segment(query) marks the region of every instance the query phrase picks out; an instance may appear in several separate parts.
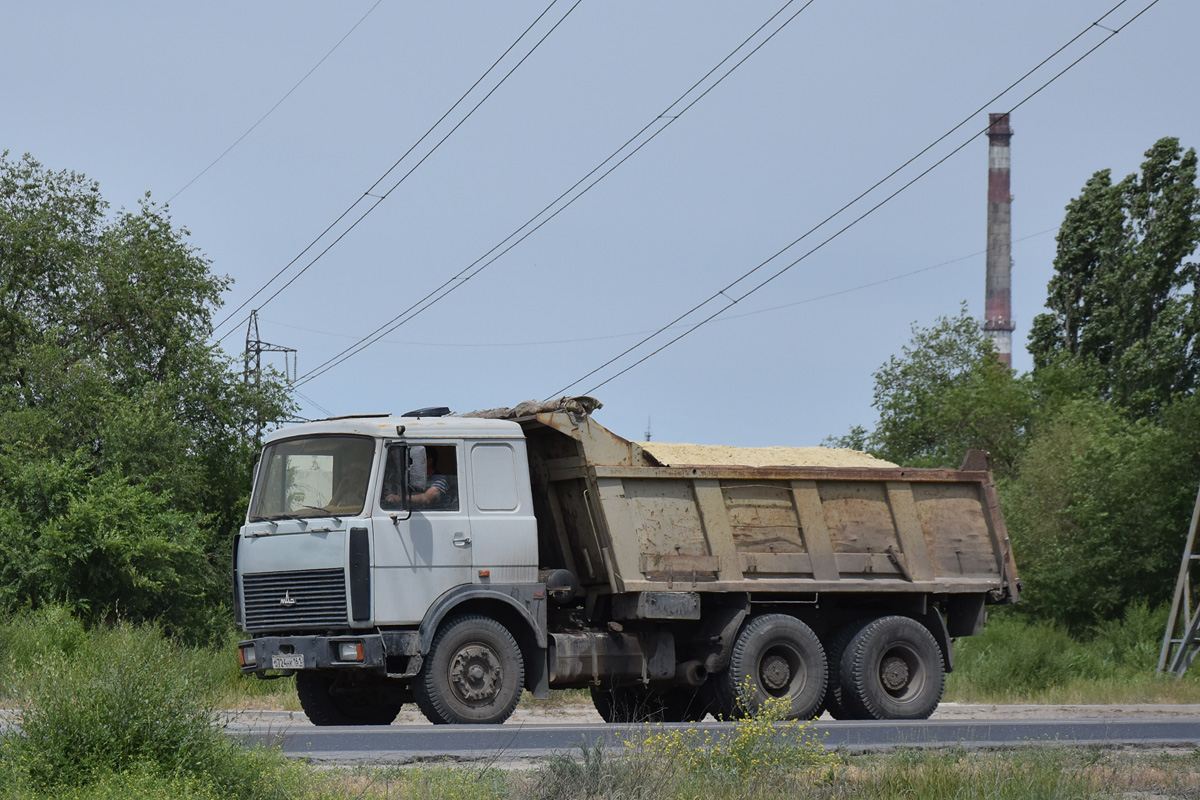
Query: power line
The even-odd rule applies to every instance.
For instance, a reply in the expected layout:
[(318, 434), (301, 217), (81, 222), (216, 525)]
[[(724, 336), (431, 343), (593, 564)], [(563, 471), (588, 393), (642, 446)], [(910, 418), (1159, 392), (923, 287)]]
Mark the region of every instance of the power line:
[[(727, 322), (777, 311), (849, 294), (893, 282), (899, 281), (985, 255), (986, 251), (981, 250), (969, 254), (858, 285), (782, 304), (737, 314), (725, 315), (713, 321)], [(391, 344), (432, 348), (505, 348), (534, 347), (585, 343), (642, 336), (653, 331), (643, 330), (621, 333), (566, 339), (512, 342), (470, 342), (460, 343), (413, 341), (404, 341), (380, 339), (384, 344)], [(278, 326), (320, 335), (348, 339), (354, 338), (353, 336), (308, 328), (274, 320), (263, 320)], [(1051, 227), (1014, 240), (1014, 244), (1056, 231), (1058, 227)]]
[[(472, 116), (542, 44), (575, 9), (583, 0), (577, 0), (567, 11), (493, 87), (426, 154), (382, 195), (374, 194), (375, 189), (476, 89), (560, 0), (552, 1), (522, 33), (445, 113), (357, 199), (299, 253), (240, 305), (214, 327), (214, 333), (228, 322), (294, 265), (357, 207), (365, 201), (369, 206), (326, 247), (285, 283), (258, 306), (259, 311), (287, 288), (335, 246), (377, 207)], [(216, 341), (221, 342), (236, 329), (236, 325)]]
[(327, 417), (331, 417), (335, 415), (324, 407), (308, 396), (300, 392), (292, 387), (292, 391), (309, 405), (324, 413)]
[(302, 84), (319, 68), (384, 0), (378, 0), (302, 78), (293, 86), (261, 117), (209, 164), (182, 187), (167, 199), (167, 205), (185, 191), (204, 175), (262, 123), (269, 116)]
[[(302, 385), (330, 370), (379, 341), (385, 336), (408, 322), (473, 278), (570, 206), (659, 135), (714, 89), (816, 0), (810, 0), (747, 53), (726, 72), (678, 111), (671, 111), (733, 58), (797, 0), (789, 0), (782, 7), (707, 73), (615, 151), (532, 217), (483, 255), (387, 322), (301, 377), (297, 385)], [(597, 174), (601, 173), (569, 200), (539, 222), (540, 218)], [(622, 156), (627, 149), (660, 121), (658, 129)], [(619, 160), (603, 172), (599, 171), (619, 156)]]
[(1115, 6), (1024, 75), (917, 154), (814, 227), (761, 263), (653, 333), (574, 381), (549, 395), (547, 400), (566, 392), (662, 334), (710, 303), (723, 297), (729, 303), (667, 342), (586, 391), (588, 395), (629, 371), (706, 324), (734, 305), (758, 291), (863, 220), (963, 149), (987, 128), (972, 135), (964, 142), (862, 214), (802, 255), (736, 298), (726, 293), (766, 266), (848, 209), (970, 121), (975, 116), (1024, 81), (1093, 28), (1108, 30), (1108, 35), (1008, 110), (1010, 114), (1035, 96), (1159, 2), (1154, 0), (1114, 31), (1098, 24), (1130, 0), (1122, 0)]

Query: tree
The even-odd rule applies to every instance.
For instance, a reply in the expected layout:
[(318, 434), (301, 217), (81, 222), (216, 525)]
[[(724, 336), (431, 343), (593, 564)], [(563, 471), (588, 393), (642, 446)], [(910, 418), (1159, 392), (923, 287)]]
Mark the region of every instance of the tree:
[(1137, 417), (1156, 413), (1173, 397), (1195, 391), (1200, 360), (1196, 339), (1200, 331), (1200, 300), (1196, 296), (1200, 265), (1188, 259), (1200, 244), (1200, 190), (1196, 186), (1197, 160), (1194, 149), (1182, 150), (1176, 138), (1163, 138), (1147, 151), (1140, 172), (1113, 184), (1109, 170), (1098, 171), (1086, 184), (1081, 194), (1069, 203), (1059, 234), (1054, 276), (1048, 286), (1047, 312), (1033, 321), (1030, 346), (1037, 371), (1069, 365), (1088, 371), (1097, 390)]
[(1122, 616), (1135, 600), (1159, 604), (1169, 600), (1200, 474), (1200, 398), (1186, 397), (1166, 407), (1160, 420), (1131, 420), (1110, 402), (1084, 399), (1069, 403), (1054, 418), (1041, 426), (1022, 461), (1020, 475), (1003, 487), (1002, 503), (1025, 588), (1023, 611), (1033, 616), (1057, 620), (1079, 631)]
[(1016, 375), (998, 360), (991, 342), (983, 333), (977, 320), (970, 317), (964, 304), (957, 317), (939, 317), (931, 328), (919, 329), (914, 322), (911, 341), (876, 372), (873, 405), (880, 417), (873, 432), (857, 427), (848, 436), (833, 440), (833, 444), (867, 450), (883, 458), (910, 466), (958, 467), (969, 449), (988, 449), (998, 472), (1006, 474), (1013, 471), (1034, 404), (1030, 381)]
[(255, 386), (245, 386), (233, 361), (207, 341), (213, 312), (230, 280), (211, 274), (209, 262), (189, 243), (187, 230), (175, 227), (166, 211), (145, 198), (136, 210), (111, 213), (96, 184), (78, 173), (49, 171), (28, 155), (15, 161), (0, 153), (0, 478), (0, 600), (7, 605), (68, 601), (96, 620), (117, 612), (140, 618), (159, 616), (180, 630), (214, 618), (213, 605), (228, 597), (228, 542), (244, 506), (256, 445), (251, 433), (256, 418), (281, 419), (291, 408), (283, 384), (270, 377)]

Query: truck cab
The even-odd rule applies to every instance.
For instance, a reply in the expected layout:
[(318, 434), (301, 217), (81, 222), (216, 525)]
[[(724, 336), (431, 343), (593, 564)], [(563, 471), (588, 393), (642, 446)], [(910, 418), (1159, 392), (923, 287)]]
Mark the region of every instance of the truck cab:
[[(297, 674), (301, 699), (309, 716), (340, 723), (392, 721), (400, 704), (413, 698), (425, 706), (413, 681), (447, 617), (503, 619), (508, 639), (522, 652), (510, 653), (510, 642), (460, 647), (458, 709), (441, 697), (433, 715), (448, 721), (473, 721), (509, 711), (527, 682), (510, 675), (496, 676), (506, 657), (545, 663), (545, 593), (537, 581), (537, 538), (522, 429), (512, 421), (419, 416), (335, 419), (292, 427), (268, 437), (258, 464), (248, 515), (236, 541), (234, 563), (238, 622), (253, 638), (239, 645), (244, 672)], [(532, 690), (545, 673), (529, 669)]]

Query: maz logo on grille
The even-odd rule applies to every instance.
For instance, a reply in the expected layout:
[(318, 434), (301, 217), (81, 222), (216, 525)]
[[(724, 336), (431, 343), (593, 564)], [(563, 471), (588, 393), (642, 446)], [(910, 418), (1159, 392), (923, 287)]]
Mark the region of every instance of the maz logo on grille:
[(279, 605), (290, 608), (296, 605), (298, 601), (290, 596), (290, 591), (285, 589), (285, 594), (279, 601)]

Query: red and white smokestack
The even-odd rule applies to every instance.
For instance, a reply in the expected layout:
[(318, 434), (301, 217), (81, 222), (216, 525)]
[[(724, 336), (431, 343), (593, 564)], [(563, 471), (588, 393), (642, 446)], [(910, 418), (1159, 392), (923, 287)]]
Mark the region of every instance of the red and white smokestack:
[(1012, 134), (1007, 113), (991, 113), (988, 132), (989, 142), (989, 164), (986, 269), (986, 293), (984, 331), (992, 339), (1001, 361), (1011, 368), (1012, 362), (1012, 333), (1014, 329), (1011, 308), (1011, 209), (1010, 176), (1010, 141)]

